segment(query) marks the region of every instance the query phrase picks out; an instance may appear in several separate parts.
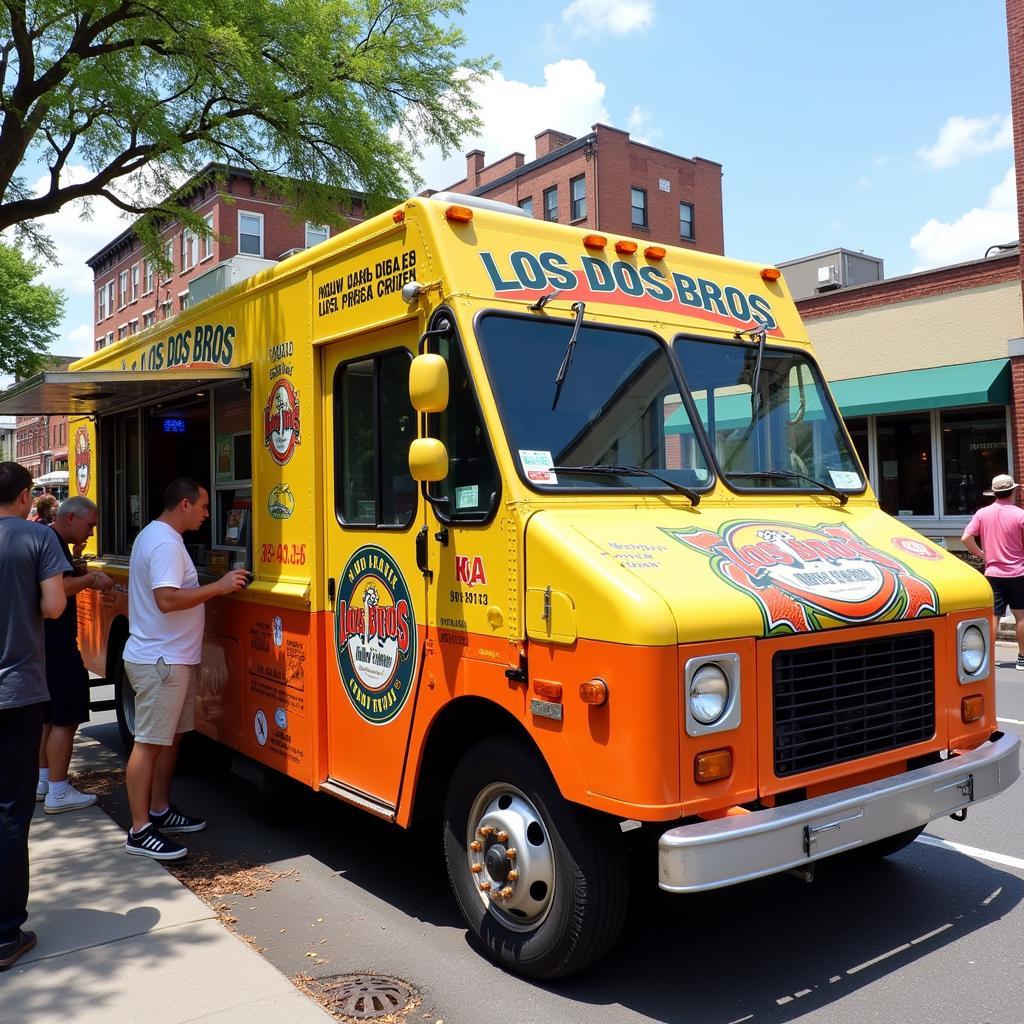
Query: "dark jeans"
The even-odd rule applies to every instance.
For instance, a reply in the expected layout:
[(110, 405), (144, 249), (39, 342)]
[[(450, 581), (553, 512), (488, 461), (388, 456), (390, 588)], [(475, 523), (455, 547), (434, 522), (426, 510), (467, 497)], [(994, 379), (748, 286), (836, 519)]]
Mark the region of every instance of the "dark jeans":
[(44, 705), (39, 703), (12, 709), (0, 709), (0, 945), (15, 940), (27, 917), (27, 903), (29, 887), (28, 833), (35, 804), (35, 792), (38, 779), (38, 753), (42, 730)]

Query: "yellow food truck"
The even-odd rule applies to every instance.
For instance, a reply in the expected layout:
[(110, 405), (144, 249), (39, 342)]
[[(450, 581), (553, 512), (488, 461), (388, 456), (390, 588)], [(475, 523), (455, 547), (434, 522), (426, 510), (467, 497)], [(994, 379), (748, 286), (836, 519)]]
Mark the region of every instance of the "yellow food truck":
[(118, 581), (113, 592), (79, 596), (80, 639), (88, 667), (115, 684), (119, 725), (130, 743), (135, 709), (120, 657), (128, 631), (126, 583), (130, 548), (172, 477), (191, 475), (209, 486), (212, 518), (186, 543), (202, 577), (243, 563), (255, 576), (248, 590), (208, 604), (196, 728), (243, 756), (401, 826), (437, 814), (454, 897), (484, 954), (527, 977), (554, 978), (590, 964), (613, 945), (627, 908), (626, 838), (648, 837), (650, 881), (678, 894), (717, 889), (854, 850), (882, 856), (909, 844), (928, 823), (1004, 791), (1019, 775), (1019, 739), (997, 731), (991, 591), (980, 573), (880, 511), (778, 269), (532, 220), (513, 208), (458, 195), (411, 200), (73, 365), (14, 386), (0, 401), (0, 412), (69, 413), (74, 457), (72, 491), (97, 500), (101, 524), (91, 562)]

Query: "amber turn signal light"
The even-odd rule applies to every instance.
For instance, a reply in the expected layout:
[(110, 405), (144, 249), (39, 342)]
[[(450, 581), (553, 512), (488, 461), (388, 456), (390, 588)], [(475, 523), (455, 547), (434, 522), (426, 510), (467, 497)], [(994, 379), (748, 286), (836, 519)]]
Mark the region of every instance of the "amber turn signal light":
[(781, 271), (774, 267), (765, 267), (760, 272), (761, 279), (767, 282), (777, 282), (781, 277)]
[(467, 207), (455, 205), (445, 209), (445, 219), (450, 222), (467, 223), (473, 219), (473, 211)]
[(667, 254), (667, 250), (663, 247), (659, 246), (649, 246), (645, 248), (644, 253), (645, 257), (650, 260), (663, 260)]
[(732, 753), (730, 749), (719, 749), (700, 753), (694, 758), (694, 778), (697, 783), (708, 783), (729, 777), (732, 772)]
[(562, 684), (555, 682), (540, 680), (535, 680), (533, 684), (533, 690), (537, 695), (545, 700), (553, 702), (562, 702)]
[(607, 245), (607, 237), (597, 234), (589, 234), (583, 237), (583, 244), (586, 248), (603, 250)]
[(961, 715), (963, 723), (968, 723), (980, 720), (984, 717), (985, 711), (985, 700), (983, 695), (972, 695), (974, 696), (963, 697), (961, 705)]
[(403, 223), (405, 219), (405, 214), (404, 210), (395, 210), (392, 215), (393, 222), (397, 224)]
[(637, 243), (632, 241), (621, 240), (616, 242), (614, 247), (617, 254), (631, 255), (636, 253), (638, 248)]
[(608, 698), (608, 690), (606, 682), (599, 678), (594, 678), (581, 684), (579, 690), (580, 698), (583, 703), (594, 706), (599, 706), (605, 704)]

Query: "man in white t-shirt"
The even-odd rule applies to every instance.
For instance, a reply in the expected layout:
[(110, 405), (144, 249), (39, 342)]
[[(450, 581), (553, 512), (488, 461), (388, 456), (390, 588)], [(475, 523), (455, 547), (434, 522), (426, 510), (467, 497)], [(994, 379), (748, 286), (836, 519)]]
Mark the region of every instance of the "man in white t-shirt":
[(244, 570), (232, 570), (215, 582), (199, 587), (197, 573), (181, 537), (186, 531), (198, 529), (209, 516), (209, 498), (207, 490), (190, 478), (179, 478), (166, 487), (163, 513), (140, 532), (133, 545), (129, 571), (129, 638), (123, 654), (127, 677), (135, 693), (135, 741), (126, 770), (126, 783), (133, 822), (126, 839), (126, 852), (161, 860), (177, 860), (187, 855), (187, 848), (167, 835), (200, 831), (207, 822), (182, 813), (170, 803), (170, 786), (182, 735), (193, 728), (195, 695), (201, 659), (206, 602), (215, 597), (231, 594), (248, 585), (250, 575)]

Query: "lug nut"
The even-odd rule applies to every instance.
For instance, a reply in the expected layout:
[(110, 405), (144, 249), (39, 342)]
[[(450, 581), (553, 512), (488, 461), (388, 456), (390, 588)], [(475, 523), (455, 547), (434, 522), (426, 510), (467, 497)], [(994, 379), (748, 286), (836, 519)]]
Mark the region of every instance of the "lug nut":
[(475, 840), (470, 843), (470, 850), (473, 852), (481, 852), (482, 848), (482, 845), (479, 841)]
[(519, 877), (519, 871), (516, 869), (512, 869), (508, 872), (507, 877), (508, 881), (513, 882), (517, 881)]
[(477, 834), (483, 838), (487, 838), (492, 835), (496, 830), (490, 826), (486, 826), (479, 829)]
[(501, 890), (499, 894), (502, 900), (508, 900), (513, 896), (513, 891), (511, 887), (507, 886)]
[(497, 833), (496, 838), (499, 843), (504, 843), (508, 842), (509, 837), (506, 831), (502, 830)]
[(517, 850), (514, 848), (510, 848), (506, 850), (506, 857), (510, 860), (515, 860), (517, 856)]
[(473, 864), (470, 869), (472, 873), (476, 874), (482, 872), (483, 866), (479, 864)]
[(491, 888), (491, 883), (487, 882), (482, 882), (479, 887), (481, 892), (490, 892)]

